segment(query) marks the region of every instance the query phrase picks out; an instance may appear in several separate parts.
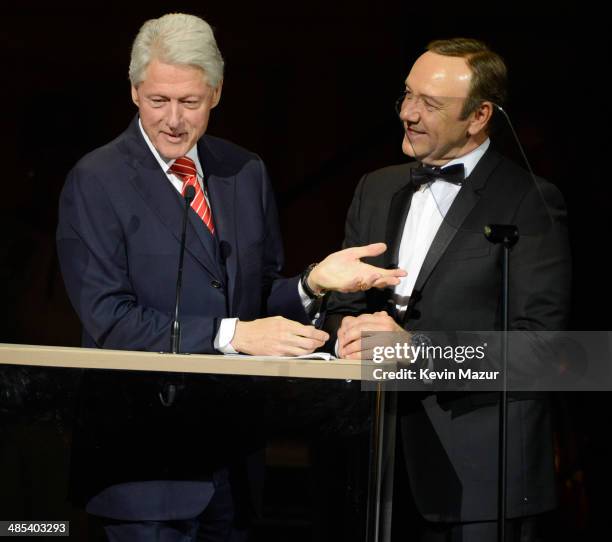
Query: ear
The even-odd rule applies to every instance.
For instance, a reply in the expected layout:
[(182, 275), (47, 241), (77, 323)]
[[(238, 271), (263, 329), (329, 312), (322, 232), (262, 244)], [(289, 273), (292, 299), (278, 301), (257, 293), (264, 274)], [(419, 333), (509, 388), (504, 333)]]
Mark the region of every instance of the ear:
[(140, 107), (140, 103), (137, 89), (136, 87), (132, 85), (131, 88), (131, 94), (133, 103), (138, 107)]
[(211, 109), (217, 106), (221, 98), (223, 82), (223, 80), (221, 80), (218, 85), (213, 91), (212, 99), (211, 104)]
[(471, 115), (471, 120), (468, 126), (468, 133), (470, 136), (474, 136), (484, 131), (486, 128), (493, 114), (493, 109), (494, 107), (492, 103), (488, 101), (484, 101), (479, 106)]

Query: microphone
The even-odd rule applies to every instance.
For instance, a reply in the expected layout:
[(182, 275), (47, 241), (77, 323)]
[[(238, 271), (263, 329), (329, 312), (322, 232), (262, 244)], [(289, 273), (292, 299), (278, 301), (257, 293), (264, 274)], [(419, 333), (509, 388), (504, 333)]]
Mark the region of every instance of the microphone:
[(183, 267), (184, 254), (185, 250), (186, 231), (186, 227), (190, 205), (195, 196), (195, 188), (190, 185), (185, 188), (184, 196), (185, 208), (183, 218), (181, 241), (180, 247), (176, 291), (175, 312), (171, 327), (171, 352), (175, 354), (180, 353), (180, 325), (179, 318), (180, 296), (182, 283)]
[(517, 226), (513, 225), (497, 224), (490, 224), (485, 226), (484, 230), (484, 234), (488, 241), (494, 244), (502, 244), (510, 248), (518, 242), (519, 238), (519, 232)]

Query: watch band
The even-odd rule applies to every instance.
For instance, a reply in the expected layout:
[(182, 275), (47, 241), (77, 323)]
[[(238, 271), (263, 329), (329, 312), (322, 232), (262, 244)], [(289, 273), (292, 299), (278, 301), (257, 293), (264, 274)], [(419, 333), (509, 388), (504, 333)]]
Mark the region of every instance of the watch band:
[(311, 264), (302, 272), (300, 280), (303, 289), (306, 294), (312, 299), (321, 299), (327, 295), (327, 291), (323, 290), (319, 293), (314, 292), (308, 284), (307, 280), (311, 272), (318, 264), (317, 262)]

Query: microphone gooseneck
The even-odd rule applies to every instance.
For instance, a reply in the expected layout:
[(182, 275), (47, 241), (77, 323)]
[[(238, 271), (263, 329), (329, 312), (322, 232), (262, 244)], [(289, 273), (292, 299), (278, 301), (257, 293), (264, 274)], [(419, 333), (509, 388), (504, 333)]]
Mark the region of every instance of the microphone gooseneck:
[(182, 282), (184, 254), (185, 250), (186, 232), (186, 227), (190, 205), (195, 196), (195, 189), (191, 184), (185, 188), (184, 197), (185, 206), (184, 211), (182, 229), (177, 278), (176, 289), (175, 312), (171, 327), (171, 344), (170, 348), (171, 352), (175, 354), (180, 353), (180, 323), (179, 318), (180, 298)]

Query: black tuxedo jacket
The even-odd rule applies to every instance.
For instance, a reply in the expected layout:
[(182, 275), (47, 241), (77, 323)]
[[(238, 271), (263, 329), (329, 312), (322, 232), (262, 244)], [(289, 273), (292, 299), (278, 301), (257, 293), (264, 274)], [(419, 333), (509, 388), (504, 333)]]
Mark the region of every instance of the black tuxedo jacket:
[[(490, 244), (482, 232), (487, 224), (516, 224), (522, 236), (511, 255), (509, 324), (511, 330), (563, 330), (567, 324), (570, 296), (570, 259), (564, 202), (558, 190), (551, 184), (539, 179), (535, 182), (527, 173), (490, 147), (465, 182), (451, 206), (434, 239), (421, 269), (402, 324), (409, 331), (492, 331), (501, 329), (501, 245)], [(496, 517), (498, 426), (497, 393), (434, 393), (400, 392), (400, 423), (403, 452), (415, 501), (421, 513), (430, 521), (470, 521), (491, 520)], [(515, 395), (511, 400), (509, 412), (508, 493), (508, 510), (510, 517), (532, 514), (555, 507), (555, 495), (550, 414), (546, 399)], [(399, 247), (414, 188), (410, 181), (415, 163), (381, 169), (363, 177), (357, 188), (346, 222), (345, 247), (383, 241), (388, 244), (388, 251), (370, 262), (379, 266), (397, 265)], [(371, 290), (362, 294), (334, 294), (328, 306), (328, 321), (331, 328), (337, 326), (341, 315), (389, 310), (392, 291)]]
[[(57, 250), (67, 291), (83, 325), (83, 346), (115, 349), (169, 351), (170, 327), (173, 316), (184, 202), (165, 175), (142, 136), (136, 116), (124, 134), (84, 157), (70, 172), (60, 198)], [(259, 409), (250, 387), (211, 377), (170, 376), (179, 391), (173, 407), (162, 407), (158, 395), (167, 375), (90, 371), (85, 373), (73, 457), (73, 498), (85, 500), (108, 486), (127, 482), (169, 480), (209, 480), (212, 473), (258, 447)], [(231, 143), (205, 135), (196, 144), (210, 198), (216, 233), (214, 238), (193, 210), (189, 210), (181, 301), (182, 352), (215, 353), (214, 340), (222, 317), (239, 317), (244, 320), (279, 314), (295, 320), (308, 321), (298, 293), (298, 277), (286, 279), (279, 276), (283, 261), (282, 242), (270, 180), (259, 157)], [(203, 509), (211, 496), (212, 482), (202, 487), (190, 483), (176, 490), (165, 485), (147, 486), (148, 500), (122, 492), (120, 504), (104, 501), (100, 514), (127, 519), (191, 517), (194, 507)]]

